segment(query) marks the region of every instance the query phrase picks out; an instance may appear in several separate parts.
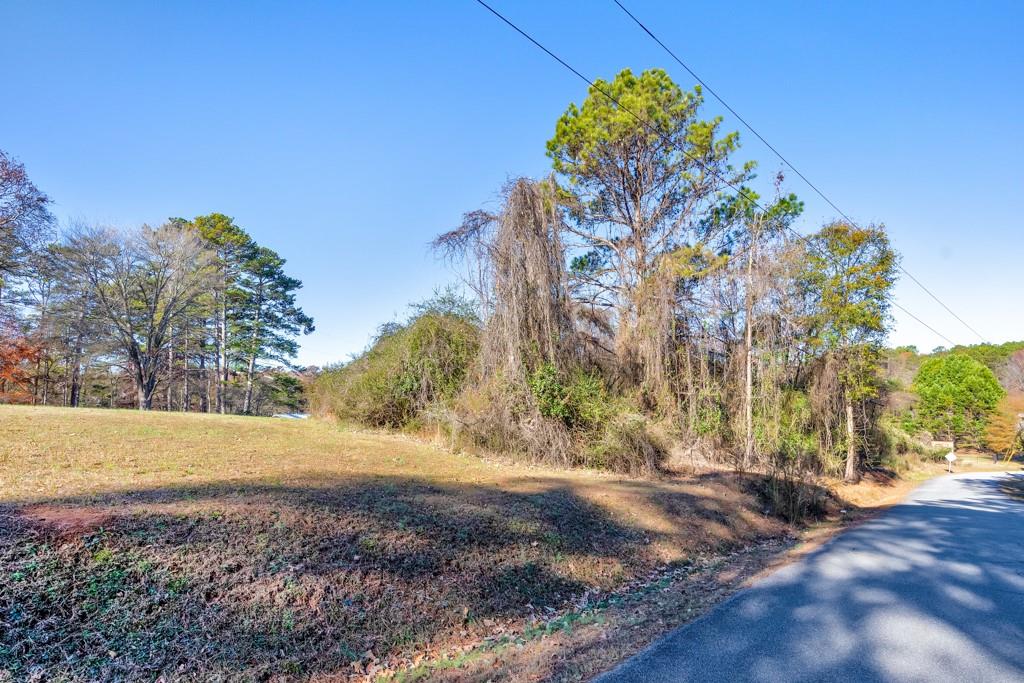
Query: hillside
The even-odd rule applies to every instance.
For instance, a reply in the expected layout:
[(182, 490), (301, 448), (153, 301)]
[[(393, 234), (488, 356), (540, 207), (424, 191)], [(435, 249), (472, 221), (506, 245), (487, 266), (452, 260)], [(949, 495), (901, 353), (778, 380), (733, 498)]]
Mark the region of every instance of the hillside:
[(766, 515), (739, 475), (719, 474), (645, 481), (584, 471), (557, 471), (455, 455), (401, 437), (342, 430), (327, 422), (187, 414), (0, 406), (0, 620), (0, 668), (17, 680), (33, 674), (47, 680), (184, 679), (347, 678), (386, 662), (398, 669), (501, 633), (516, 633), (561, 614), (588, 593), (592, 598), (651, 577), (666, 566), (689, 568), (760, 539), (780, 538), (790, 529)]

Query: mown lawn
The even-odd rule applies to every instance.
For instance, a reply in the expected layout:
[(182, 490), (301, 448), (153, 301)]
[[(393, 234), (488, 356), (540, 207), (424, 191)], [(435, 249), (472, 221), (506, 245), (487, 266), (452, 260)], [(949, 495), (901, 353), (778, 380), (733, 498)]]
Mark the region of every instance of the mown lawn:
[(713, 552), (784, 532), (735, 477), (721, 474), (655, 481), (535, 468), (453, 454), (404, 437), (342, 430), (331, 423), (217, 416), (0, 406), (0, 680), (226, 680), (343, 679), (360, 672), (367, 661), (409, 661), (448, 643), (484, 636), (541, 610), (558, 608), (587, 591), (608, 590), (699, 553)]

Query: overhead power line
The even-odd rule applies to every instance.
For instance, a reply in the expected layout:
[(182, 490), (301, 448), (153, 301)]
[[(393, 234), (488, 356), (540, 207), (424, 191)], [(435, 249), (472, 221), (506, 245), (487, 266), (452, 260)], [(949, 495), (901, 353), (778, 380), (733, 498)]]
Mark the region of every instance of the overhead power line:
[(646, 120), (623, 104), (608, 92), (557, 55), (483, 0), (475, 1), (557, 62), (606, 98), (620, 109), (630, 115), (649, 131), (662, 139), (669, 147), (677, 149), (685, 156), (699, 165), (706, 171), (763, 211), (768, 211), (760, 203), (743, 188), (728, 179), (715, 169), (709, 166), (699, 157), (682, 148), (664, 133), (652, 125)]
[[(613, 96), (541, 43), (483, 0), (475, 1), (535, 46), (617, 106), (621, 110), (633, 117), (641, 125), (660, 138), (670, 147), (677, 149), (685, 156), (698, 164), (705, 170), (764, 212), (768, 210), (741, 187), (732, 182), (715, 169), (707, 165), (703, 160), (687, 151), (636, 113), (624, 105)], [(950, 339), (895, 302), (890, 302), (895, 306), (949, 343), (955, 345)], [(785, 228), (797, 238), (813, 248), (817, 247), (789, 225)], [(847, 219), (853, 225), (857, 225), (851, 220)]]
[(901, 305), (894, 301), (890, 301), (890, 304), (901, 310), (907, 315), (925, 327), (952, 346), (956, 346), (957, 344), (931, 326), (919, 318)]
[[(684, 69), (723, 106), (819, 196), (851, 225), (858, 225), (816, 185), (799, 170), (774, 146), (770, 143), (708, 84), (697, 74), (619, 0), (613, 0), (617, 6)], [(898, 265), (899, 270), (938, 303), (951, 315), (984, 342), (988, 340), (955, 312), (902, 265)], [(943, 335), (939, 335), (948, 341)]]

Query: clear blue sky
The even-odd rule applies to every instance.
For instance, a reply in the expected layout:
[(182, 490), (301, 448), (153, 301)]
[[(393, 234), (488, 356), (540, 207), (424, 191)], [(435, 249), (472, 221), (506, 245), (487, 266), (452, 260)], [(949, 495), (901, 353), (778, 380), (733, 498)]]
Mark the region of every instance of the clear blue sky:
[[(0, 147), (21, 159), (62, 217), (128, 225), (220, 211), (288, 259), (290, 272), (305, 283), (299, 302), (316, 320), (317, 332), (303, 340), (300, 362), (320, 364), (345, 358), (365, 345), (374, 328), (456, 276), (431, 256), (428, 240), (457, 223), (463, 212), (491, 202), (507, 176), (546, 174), (544, 145), (565, 106), (584, 97), (586, 87), (473, 2), (70, 2), (16, 1), (0, 3), (3, 104), (0, 108)], [(748, 2), (661, 2), (629, 0), (628, 6), (855, 220), (886, 222), (906, 267), (990, 340), (1024, 339), (1024, 182), (1022, 174), (1024, 86), (1023, 2)], [(609, 77), (622, 68), (664, 67), (685, 87), (694, 83), (608, 0), (529, 2), (493, 0), (494, 5), (587, 74)], [(958, 343), (976, 338), (907, 280), (897, 287), (897, 301)], [(898, 311), (891, 342), (929, 349), (942, 341)], [(792, 175), (789, 186), (807, 201), (801, 230), (810, 231), (835, 214)], [(761, 162), (762, 178), (769, 178), (780, 164), (748, 133), (742, 153)], [(710, 99), (707, 114), (720, 113)]]

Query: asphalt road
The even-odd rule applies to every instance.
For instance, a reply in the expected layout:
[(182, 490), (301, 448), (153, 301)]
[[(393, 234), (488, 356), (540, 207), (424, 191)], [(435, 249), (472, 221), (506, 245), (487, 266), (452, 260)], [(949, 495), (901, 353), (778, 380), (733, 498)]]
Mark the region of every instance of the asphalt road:
[(598, 679), (601, 683), (677, 681), (859, 681), (1024, 681), (1024, 501), (1009, 498), (999, 490), (1011, 475), (974, 473), (948, 476), (925, 483), (904, 502), (866, 524), (842, 534), (797, 563), (785, 567), (718, 606), (709, 614), (676, 630)]

